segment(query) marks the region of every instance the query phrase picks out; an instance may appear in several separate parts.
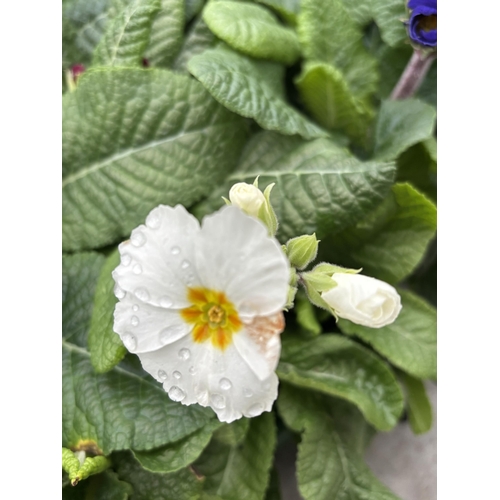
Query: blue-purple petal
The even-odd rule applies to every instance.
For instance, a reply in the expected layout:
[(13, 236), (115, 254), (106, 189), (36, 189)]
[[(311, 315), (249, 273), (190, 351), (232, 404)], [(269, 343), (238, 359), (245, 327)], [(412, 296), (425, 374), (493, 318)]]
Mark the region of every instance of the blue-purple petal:
[(436, 12), (437, 8), (437, 0), (409, 0), (408, 3), (408, 8), (411, 9), (415, 9), (421, 6), (433, 8)]

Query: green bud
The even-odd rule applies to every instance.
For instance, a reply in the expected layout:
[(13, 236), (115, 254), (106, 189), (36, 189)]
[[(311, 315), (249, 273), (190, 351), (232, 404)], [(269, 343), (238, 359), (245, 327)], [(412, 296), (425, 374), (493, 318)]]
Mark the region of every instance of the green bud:
[(315, 259), (318, 251), (318, 242), (315, 233), (312, 235), (305, 235), (291, 239), (287, 243), (287, 255), (292, 266), (300, 270), (305, 268), (307, 265)]
[(270, 200), (270, 195), (275, 183), (272, 183), (266, 187), (263, 193), (265, 199), (265, 203), (260, 207), (259, 211), (258, 216), (264, 223), (268, 227), (269, 233), (272, 237), (276, 234), (278, 227), (278, 221)]
[(106, 456), (87, 457), (82, 461), (82, 457), (80, 452), (73, 453), (72, 451), (66, 448), (62, 448), (62, 467), (65, 472), (67, 472), (72, 485), (75, 486), (81, 480), (85, 479), (91, 475), (100, 473), (110, 467), (111, 462)]

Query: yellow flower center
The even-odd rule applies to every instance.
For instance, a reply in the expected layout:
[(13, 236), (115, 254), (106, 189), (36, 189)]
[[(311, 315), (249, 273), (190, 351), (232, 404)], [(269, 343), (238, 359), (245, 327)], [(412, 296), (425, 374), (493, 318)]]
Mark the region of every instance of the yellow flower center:
[(204, 342), (210, 339), (213, 345), (223, 351), (232, 342), (232, 335), (241, 329), (242, 323), (234, 306), (226, 297), (224, 293), (204, 288), (188, 288), (187, 298), (192, 305), (181, 310), (181, 317), (188, 323), (193, 325), (192, 335), (195, 342), (199, 343)]

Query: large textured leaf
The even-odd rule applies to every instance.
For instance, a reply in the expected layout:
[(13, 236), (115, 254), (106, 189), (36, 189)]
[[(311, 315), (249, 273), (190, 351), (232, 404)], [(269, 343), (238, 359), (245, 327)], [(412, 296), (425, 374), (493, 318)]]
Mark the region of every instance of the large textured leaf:
[(395, 159), (403, 152), (411, 146), (427, 139), (431, 138), (434, 130), (436, 117), (436, 110), (431, 106), (425, 103), (415, 99), (407, 99), (398, 101), (389, 100), (383, 101), (377, 120), (375, 134), (375, 148), (374, 157), (381, 160), (391, 160)]
[(295, 25), (296, 23), (296, 19), (300, 9), (300, 0), (256, 0), (257, 2), (265, 5), (272, 8), (278, 13), (290, 24)]
[(297, 464), (297, 479), (301, 496), (306, 500), (398, 500), (384, 485), (378, 481), (365, 464), (363, 457), (366, 444), (371, 435), (370, 430), (359, 411), (347, 402), (291, 387), (286, 384), (281, 388), (278, 404), (279, 411), (286, 424), (296, 430), (302, 432), (302, 439), (298, 449)]
[(101, 254), (88, 252), (74, 255), (64, 255), (62, 259), (62, 329), (63, 339), (67, 341), (82, 347), (86, 346), (88, 328), (90, 324), (93, 307), (93, 299), (100, 272), (105, 259)]
[(127, 352), (119, 336), (113, 331), (114, 315), (113, 317), (114, 310), (117, 300), (113, 292), (115, 284), (111, 274), (113, 270), (117, 267), (120, 261), (119, 253), (116, 249), (107, 259), (101, 271), (95, 292), (94, 305), (90, 327), (88, 335), (88, 345), (92, 364), (95, 370), (99, 373), (103, 373), (111, 369), (123, 359)]
[(409, 421), (412, 429), (415, 434), (421, 434), (431, 430), (433, 421), (432, 407), (426, 393), (425, 387), (422, 381), (403, 372), (399, 375), (403, 383), (406, 394), (407, 408)]
[(437, 220), (436, 206), (423, 195), (407, 184), (396, 184), (382, 204), (366, 218), (354, 227), (323, 240), (320, 250), (322, 258), (353, 268), (363, 268), (363, 273), (391, 283), (396, 284), (412, 273), (423, 257), (429, 244), (435, 235)]
[(276, 428), (273, 414), (265, 413), (258, 417), (251, 419), (250, 426), (244, 440), (240, 445), (230, 446), (214, 439), (194, 465), (195, 470), (205, 476), (204, 491), (210, 498), (215, 497), (222, 500), (263, 500), (267, 488), (276, 440)]
[(208, 50), (199, 55), (193, 57), (188, 64), (188, 69), (207, 89), (218, 101), (232, 111), (248, 118), (254, 118), (259, 125), (265, 129), (278, 131), (283, 134), (290, 135), (297, 134), (307, 139), (318, 137), (327, 137), (327, 133), (315, 125), (286, 102), (283, 84), (283, 68), (275, 63), (254, 60), (225, 48), (220, 47), (215, 49)]
[(134, 490), (134, 495), (130, 498), (133, 500), (199, 500), (203, 483), (203, 479), (199, 477), (191, 470), (187, 468), (182, 469), (176, 472), (165, 474), (153, 473), (143, 469), (130, 453), (125, 452), (114, 455), (114, 460), (117, 472), (121, 480), (125, 481), (133, 486)]
[(343, 75), (352, 93), (360, 97), (364, 97), (375, 90), (378, 78), (375, 59), (367, 52), (363, 45), (363, 32), (346, 11), (342, 0), (301, 0), (301, 7), (298, 19), (298, 32), (304, 56), (307, 60), (326, 63), (338, 69)]
[(104, 375), (96, 374), (91, 364), (89, 353), (85, 350), (63, 340), (63, 446), (74, 449), (84, 446), (86, 441), (91, 441), (106, 455), (112, 451), (132, 448), (138, 450), (149, 450), (181, 439), (207, 424), (213, 414), (210, 410), (194, 405), (188, 407), (171, 401), (161, 386), (151, 379), (144, 379), (117, 366)]
[(331, 140), (321, 139), (310, 142), (304, 142), (295, 138), (285, 137), (275, 133), (263, 132), (253, 137), (245, 148), (239, 165), (234, 173), (230, 175), (225, 184), (211, 196), (204, 209), (207, 212), (220, 205), (221, 196), (226, 196), (232, 184), (242, 180), (250, 184), (259, 175), (259, 186), (264, 187), (273, 182), (277, 183), (271, 194), (271, 201), (280, 222), (278, 236), (281, 241), (302, 234), (311, 234), (315, 231), (320, 240), (331, 231), (336, 232), (357, 222), (377, 206), (389, 190), (394, 178), (395, 169), (393, 164), (378, 162), (363, 163), (352, 156), (348, 151)]
[(184, 0), (161, 0), (161, 8), (155, 18), (153, 23), (149, 45), (145, 55), (151, 65), (161, 67), (169, 67), (175, 58), (182, 44), (185, 19), (185, 9)]
[(144, 220), (149, 211), (160, 203), (171, 205), (178, 203), (188, 206), (210, 191), (232, 167), (239, 153), (245, 134), (244, 124), (241, 119), (216, 103), (198, 82), (186, 76), (162, 70), (109, 69), (91, 71), (83, 75), (75, 92), (65, 95), (63, 102), (63, 247), (68, 250), (102, 246), (129, 234), (132, 229)]
[(95, 50), (92, 63), (96, 66), (140, 66), (142, 62), (142, 56), (148, 44), (150, 35), (153, 18), (160, 8), (160, 0), (136, 0), (128, 5), (125, 9), (107, 23), (106, 30)]
[(343, 398), (357, 405), (367, 420), (380, 430), (389, 430), (396, 424), (403, 409), (403, 399), (401, 391), (393, 373), (381, 359), (355, 342), (337, 335), (322, 335), (312, 340), (293, 338), (284, 339), (281, 359), (277, 371), (281, 380)]
[(333, 66), (323, 63), (310, 63), (305, 65), (302, 73), (296, 82), (302, 98), (306, 106), (319, 124), (328, 129), (338, 129), (343, 131), (352, 138), (365, 139), (367, 128), (373, 116), (373, 112), (367, 102), (359, 99), (352, 94), (346, 81), (340, 71)]
[(356, 335), (371, 345), (398, 367), (416, 377), (425, 379), (430, 378), (435, 379), (437, 375), (437, 329), (436, 310), (426, 302), (409, 291), (399, 290), (402, 300), (403, 307), (398, 317), (394, 323), (376, 330), (354, 324), (346, 320), (340, 320), (339, 325), (344, 333)]
[(300, 54), (300, 46), (297, 36), (293, 30), (282, 26), (272, 14), (265, 8), (257, 5), (244, 2), (224, 1), (219, 1), (214, 3), (209, 3), (203, 13), (203, 18), (211, 30), (220, 38), (236, 50), (253, 57), (272, 60), (290, 65), (296, 61)]
[(205, 0), (185, 0), (185, 14), (186, 22), (188, 22), (195, 16), (200, 12), (205, 2)]
[(93, 500), (127, 500), (133, 492), (132, 486), (126, 482), (119, 480), (116, 474), (108, 470), (96, 476), (93, 476), (87, 480), (79, 483), (74, 487), (70, 485), (62, 489), (62, 500)]

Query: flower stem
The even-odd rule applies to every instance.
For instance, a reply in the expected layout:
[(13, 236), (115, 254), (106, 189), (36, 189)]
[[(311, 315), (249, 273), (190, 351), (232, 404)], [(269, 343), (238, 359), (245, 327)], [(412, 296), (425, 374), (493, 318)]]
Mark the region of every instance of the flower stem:
[(392, 92), (390, 98), (393, 100), (399, 100), (412, 97), (417, 91), (422, 83), (432, 63), (436, 57), (436, 52), (425, 53), (417, 49), (415, 49), (410, 60), (407, 65), (398, 82)]

